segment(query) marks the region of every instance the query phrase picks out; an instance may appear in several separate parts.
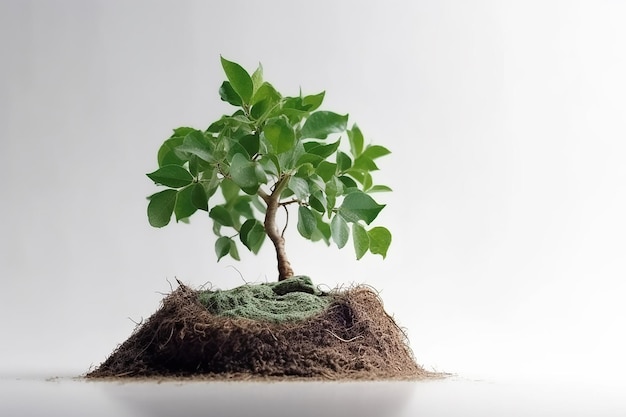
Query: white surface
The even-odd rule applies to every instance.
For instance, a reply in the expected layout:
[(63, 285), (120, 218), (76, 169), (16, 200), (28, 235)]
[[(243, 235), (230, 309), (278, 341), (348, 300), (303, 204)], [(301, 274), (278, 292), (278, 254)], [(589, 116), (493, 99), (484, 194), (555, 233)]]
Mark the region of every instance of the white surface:
[(420, 364), (470, 377), (552, 377), (567, 380), (613, 381), (619, 387), (626, 367), (624, 352), (626, 216), (626, 123), (626, 3), (606, 0), (572, 1), (290, 1), (134, 2), (104, 1), (4, 1), (0, 3), (0, 172), (3, 193), (0, 208), (0, 254), (2, 342), (0, 346), (0, 372), (81, 373), (100, 362), (134, 329), (133, 321), (150, 316), (175, 277), (196, 287), (209, 281), (222, 289), (250, 281), (274, 280), (274, 258), (268, 247), (259, 257), (244, 256), (244, 262), (215, 261), (209, 220), (193, 216), (191, 225), (174, 225), (158, 231), (147, 224), (145, 197), (156, 189), (144, 175), (156, 168), (156, 150), (175, 126), (190, 125), (202, 128), (229, 109), (216, 95), (222, 79), (219, 54), (253, 69), (261, 60), (267, 78), (285, 93), (327, 91), (326, 109), (349, 113), (368, 138), (393, 150), (376, 178), (396, 191), (381, 198), (388, 205), (379, 218), (395, 235), (387, 261), (372, 257), (356, 262), (350, 248), (339, 251), (297, 239), (294, 228), (287, 243), (296, 270), (332, 287), (340, 283), (368, 283), (381, 290), (387, 308), (407, 330)]
[(419, 382), (359, 382), (237, 383), (212, 382), (172, 383), (139, 383), (87, 382), (61, 378), (47, 381), (43, 379), (0, 380), (0, 391), (5, 398), (0, 402), (1, 415), (38, 416), (132, 416), (169, 417), (175, 415), (193, 416), (240, 417), (246, 416), (265, 417), (309, 416), (412, 417), (416, 416), (435, 417), (527, 416), (550, 417), (623, 416), (626, 412), (626, 402), (622, 392), (611, 386), (588, 384), (557, 383), (548, 381), (518, 382), (494, 381), (474, 381), (459, 379)]

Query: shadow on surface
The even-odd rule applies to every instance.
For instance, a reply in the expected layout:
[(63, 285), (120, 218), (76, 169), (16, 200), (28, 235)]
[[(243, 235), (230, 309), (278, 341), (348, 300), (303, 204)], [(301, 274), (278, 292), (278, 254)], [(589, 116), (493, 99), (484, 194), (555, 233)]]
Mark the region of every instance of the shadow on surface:
[(279, 382), (271, 383), (249, 382), (206, 382), (122, 383), (99, 383), (109, 397), (137, 416), (169, 417), (174, 415), (236, 417), (251, 415), (258, 417), (275, 417), (286, 416), (299, 417), (353, 415), (363, 417), (395, 416), (401, 414), (416, 389), (416, 384), (409, 382)]

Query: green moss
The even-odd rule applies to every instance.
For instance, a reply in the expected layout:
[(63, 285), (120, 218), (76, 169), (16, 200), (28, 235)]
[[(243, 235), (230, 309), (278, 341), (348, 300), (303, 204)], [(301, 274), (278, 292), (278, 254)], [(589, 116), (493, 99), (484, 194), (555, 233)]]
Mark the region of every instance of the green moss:
[(248, 284), (228, 290), (208, 291), (201, 291), (198, 296), (200, 301), (212, 314), (229, 317), (241, 317), (263, 321), (280, 322), (301, 320), (323, 311), (329, 305), (330, 297), (323, 295), (313, 284), (310, 278), (305, 276), (296, 276), (279, 282), (256, 284)]

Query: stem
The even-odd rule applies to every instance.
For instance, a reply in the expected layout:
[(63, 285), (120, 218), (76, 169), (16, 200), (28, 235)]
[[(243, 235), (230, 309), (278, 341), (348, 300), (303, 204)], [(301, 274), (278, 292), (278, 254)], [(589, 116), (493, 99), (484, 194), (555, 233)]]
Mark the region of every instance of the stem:
[(277, 280), (281, 281), (293, 276), (294, 272), (287, 257), (285, 249), (285, 241), (276, 224), (276, 215), (280, 206), (279, 201), (280, 195), (287, 185), (289, 179), (288, 175), (281, 177), (276, 184), (271, 194), (265, 192), (259, 189), (259, 195), (265, 202), (267, 206), (264, 224), (265, 231), (274, 245), (276, 251), (279, 276)]

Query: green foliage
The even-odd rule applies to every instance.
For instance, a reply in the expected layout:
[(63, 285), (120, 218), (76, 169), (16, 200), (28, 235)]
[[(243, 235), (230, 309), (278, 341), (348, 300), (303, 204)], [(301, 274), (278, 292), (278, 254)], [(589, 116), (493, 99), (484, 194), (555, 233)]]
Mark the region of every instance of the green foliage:
[(297, 229), (300, 235), (312, 241), (321, 241), (343, 248), (352, 237), (357, 260), (368, 252), (386, 257), (391, 241), (391, 232), (382, 226), (367, 229), (385, 206), (374, 199), (371, 193), (391, 191), (390, 187), (373, 184), (372, 172), (378, 170), (376, 160), (391, 153), (386, 147), (366, 143), (362, 132), (356, 124), (348, 127), (348, 115), (319, 109), (325, 97), (325, 92), (311, 95), (284, 96), (263, 78), (263, 69), (261, 65), (250, 75), (240, 64), (222, 58), (221, 64), (227, 79), (219, 87), (219, 98), (237, 109), (231, 114), (224, 115), (203, 130), (187, 127), (177, 128), (163, 143), (157, 153), (158, 169), (146, 175), (156, 184), (167, 188), (149, 197), (148, 210), (149, 223), (155, 227), (162, 227), (170, 223), (173, 214), (177, 221), (185, 221), (197, 211), (205, 211), (213, 222), (213, 230), (216, 235), (215, 252), (218, 260), (227, 255), (239, 260), (238, 243), (256, 254), (266, 240), (268, 224), (265, 216), (269, 201), (275, 201), (279, 207), (297, 205)]

